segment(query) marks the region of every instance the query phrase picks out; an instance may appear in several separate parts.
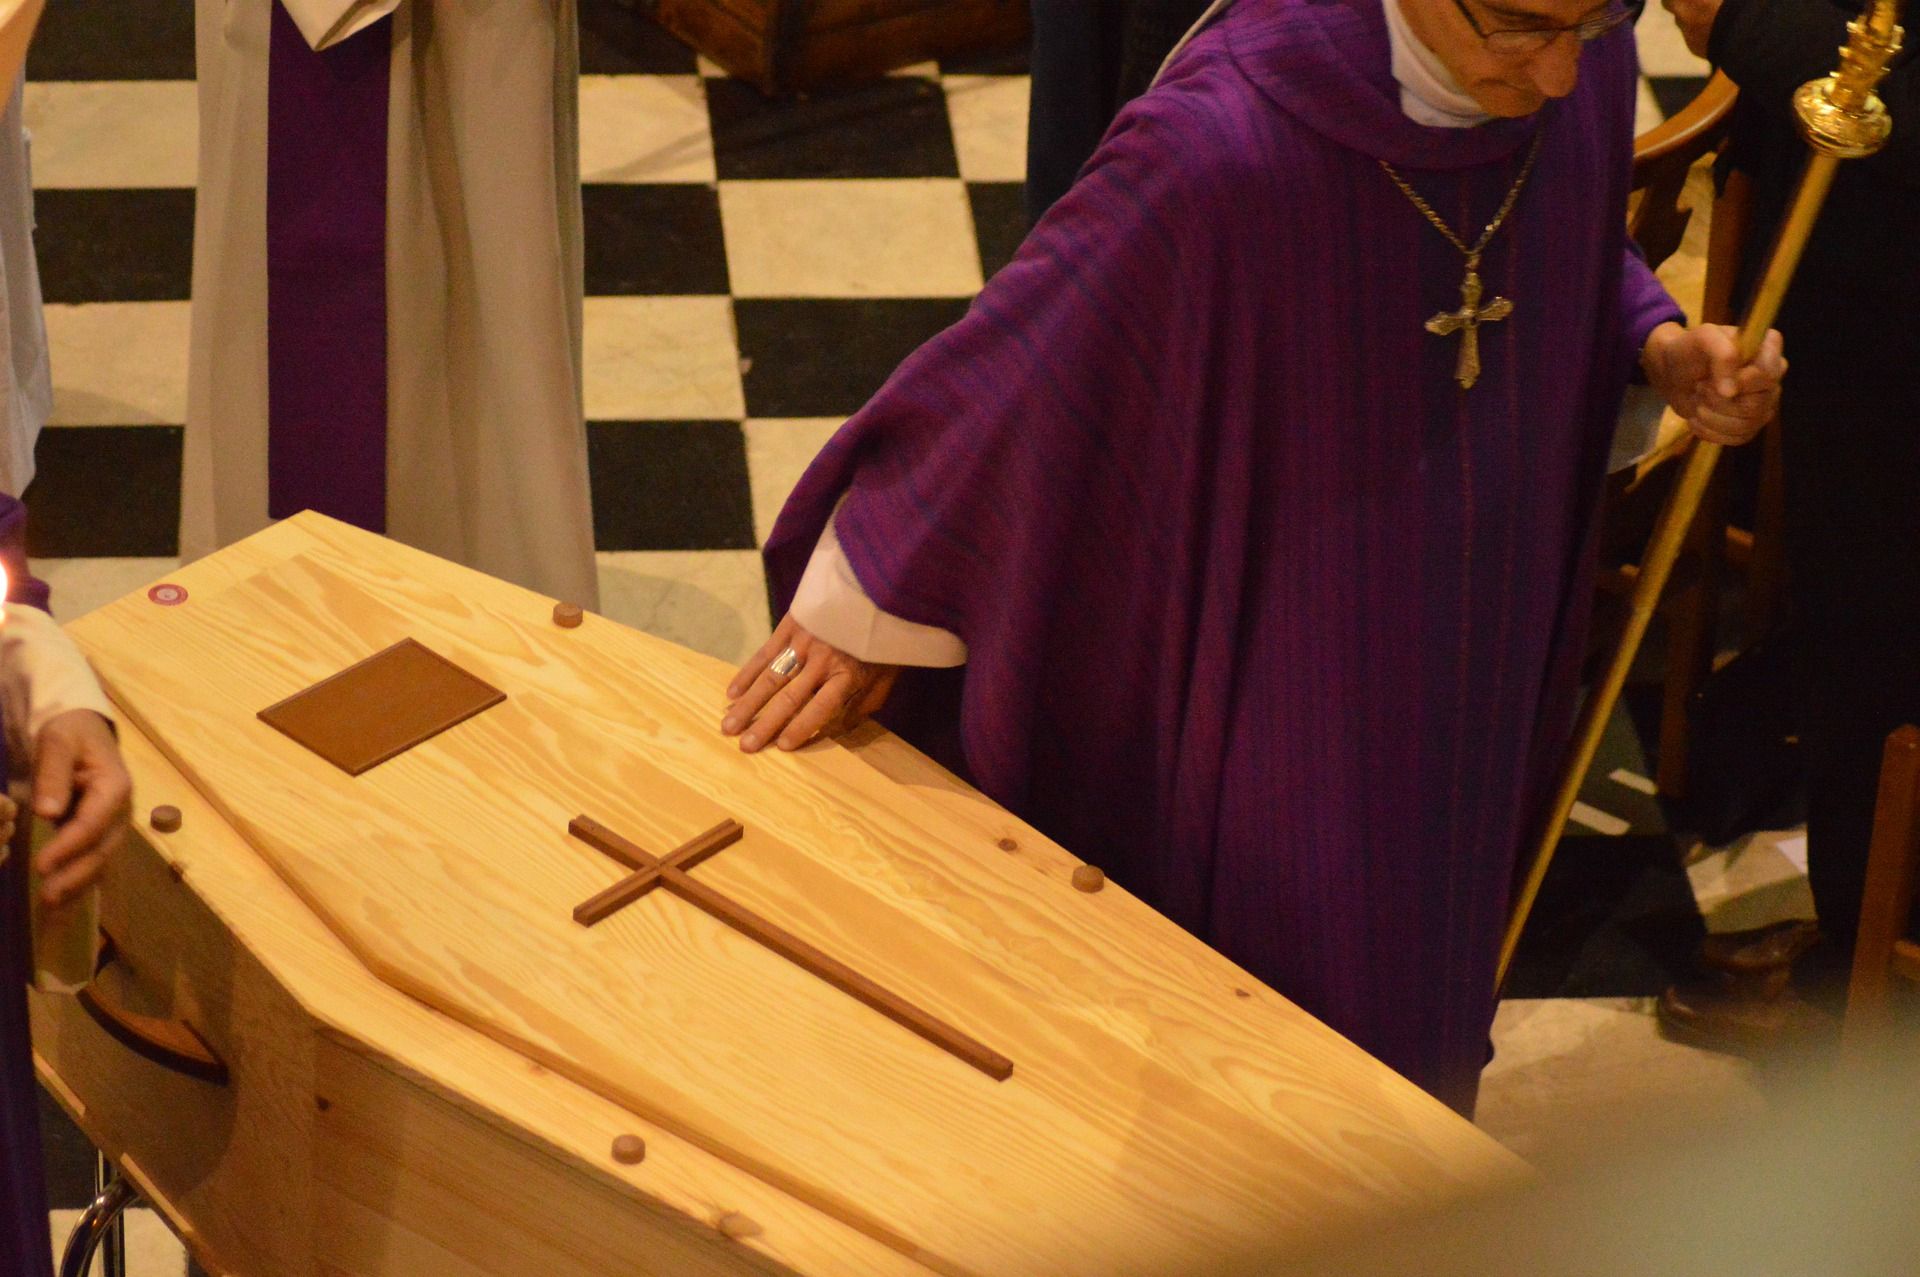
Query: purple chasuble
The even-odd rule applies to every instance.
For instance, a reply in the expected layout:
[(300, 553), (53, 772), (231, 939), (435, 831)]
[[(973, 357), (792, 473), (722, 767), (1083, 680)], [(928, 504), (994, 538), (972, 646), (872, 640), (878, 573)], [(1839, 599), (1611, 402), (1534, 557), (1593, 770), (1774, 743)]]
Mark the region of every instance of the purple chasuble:
[(391, 38), (387, 17), (322, 53), (312, 50), (278, 0), (271, 0), (267, 193), (269, 433), (268, 514), (279, 519), (310, 508), (376, 532), (385, 530), (387, 409), (386, 276), (387, 133)]
[[(1566, 738), (1590, 584), (1590, 535), (1619, 397), (1650, 329), (1680, 315), (1624, 238), (1637, 80), (1631, 30), (1587, 46), (1576, 91), (1530, 118), (1457, 131), (1425, 128), (1402, 115), (1378, 0), (1241, 0), (1184, 52), (1160, 86), (1124, 111), (1080, 179), (956, 326), (915, 354), (825, 449), (801, 481), (765, 549), (782, 608), (838, 499), (837, 533), (863, 586), (884, 610), (958, 633), (971, 652), (963, 671), (904, 676), (887, 720), (1053, 837), (1345, 1035), (1454, 1107), (1470, 1112), (1489, 1049), (1494, 969), (1514, 867)], [(1537, 129), (1545, 131), (1536, 172), (1481, 266), (1488, 294), (1513, 300), (1513, 317), (1480, 330), (1485, 373), (1470, 392), (1453, 382), (1459, 339), (1428, 335), (1423, 322), (1459, 306), (1464, 260), (1390, 183), (1376, 161), (1389, 160), (1456, 229), (1484, 227), (1507, 194)]]
[[(28, 901), (28, 866), (24, 858), (11, 855), (0, 869), (0, 1274), (37, 1277), (51, 1273), (51, 1247), (26, 994), (31, 968)], [(25, 508), (14, 498), (0, 495), (0, 557), (7, 567), (13, 601), (46, 607), (47, 587), (29, 577), (24, 550)], [(5, 736), (0, 731), (0, 778), (6, 775)]]

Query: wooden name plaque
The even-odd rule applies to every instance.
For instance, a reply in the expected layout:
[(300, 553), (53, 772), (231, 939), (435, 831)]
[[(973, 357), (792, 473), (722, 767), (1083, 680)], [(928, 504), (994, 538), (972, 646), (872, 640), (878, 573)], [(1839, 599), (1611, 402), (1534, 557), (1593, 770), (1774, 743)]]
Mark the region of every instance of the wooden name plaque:
[[(640, 1272), (1122, 1277), (1201, 1272), (1318, 1234), (1333, 1221), (1450, 1196), (1519, 1173), (1518, 1163), (1475, 1129), (1119, 889), (1077, 889), (1077, 860), (880, 729), (790, 755), (747, 757), (718, 733), (726, 666), (597, 617), (563, 630), (545, 599), (316, 516), (302, 515), (178, 572), (187, 601), (161, 608), (140, 590), (71, 626), (118, 704), (141, 805), (179, 808), (114, 863), (103, 905), (116, 943), (114, 982), (149, 1015), (178, 1018), (221, 1059), (225, 1084), (187, 1075), (105, 1034), (68, 1001), (35, 997), (36, 1037), (47, 1084), (181, 1232), (209, 1273), (285, 1277), (590, 1277)], [(505, 697), (356, 777), (261, 721), (257, 711), (409, 639), (437, 653)]]
[(359, 775), (500, 702), (504, 695), (414, 640), (408, 638), (260, 712), (258, 718), (351, 775)]
[(647, 8), (661, 24), (734, 75), (750, 81), (771, 95), (877, 76), (915, 62), (1016, 45), (1029, 33), (1028, 0), (646, 0)]

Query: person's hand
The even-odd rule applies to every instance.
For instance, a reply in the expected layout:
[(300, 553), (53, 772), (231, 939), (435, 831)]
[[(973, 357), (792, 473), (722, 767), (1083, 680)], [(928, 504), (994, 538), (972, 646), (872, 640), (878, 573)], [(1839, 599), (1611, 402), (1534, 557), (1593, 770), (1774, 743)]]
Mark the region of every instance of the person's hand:
[(1710, 36), (1721, 5), (1721, 0), (1662, 0), (1662, 4), (1673, 16), (1689, 51), (1698, 57), (1706, 58)]
[[(743, 665), (726, 692), (731, 703), (722, 721), (723, 734), (740, 737), (740, 749), (751, 754), (776, 741), (782, 751), (800, 748), (824, 732), (851, 729), (883, 706), (898, 676), (899, 667), (864, 663), (815, 638), (788, 614), (758, 652)], [(791, 649), (791, 658), (779, 659)]]
[(1787, 369), (1780, 333), (1770, 330), (1756, 359), (1742, 367), (1739, 355), (1737, 329), (1720, 325), (1702, 325), (1689, 329), (1671, 321), (1656, 328), (1647, 341), (1641, 360), (1649, 382), (1675, 411), (1689, 422), (1695, 435), (1720, 445), (1737, 446), (1750, 441), (1774, 417), (1778, 407), (1781, 381)]
[(132, 786), (110, 726), (99, 714), (89, 710), (73, 710), (53, 718), (42, 728), (36, 741), (32, 795), (33, 814), (58, 825), (54, 835), (36, 855), (35, 867), (40, 876), (42, 902), (51, 909), (65, 905), (97, 881), (127, 833)]

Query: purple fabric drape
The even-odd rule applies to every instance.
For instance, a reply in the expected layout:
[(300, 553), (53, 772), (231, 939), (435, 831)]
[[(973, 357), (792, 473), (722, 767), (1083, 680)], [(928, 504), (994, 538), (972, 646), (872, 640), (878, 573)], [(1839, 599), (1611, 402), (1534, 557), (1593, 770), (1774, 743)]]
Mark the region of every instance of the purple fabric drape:
[[(0, 877), (0, 931), (0, 1021), (0, 1272), (35, 1277), (50, 1273), (50, 1238), (25, 986), (31, 966), (27, 928), (27, 866), (23, 858), (10, 856)], [(5, 763), (4, 741), (0, 739), (0, 767)]]
[[(31, 967), (27, 904), (28, 866), (23, 858), (11, 855), (0, 871), (0, 1272), (28, 1277), (51, 1277), (51, 1246), (25, 986)], [(0, 555), (9, 573), (11, 601), (45, 607), (48, 588), (29, 576), (24, 551), (25, 508), (12, 497), (0, 496)], [(5, 732), (0, 732), (0, 778), (6, 775)]]
[(390, 19), (385, 19), (322, 53), (313, 51), (278, 2), (273, 5), (269, 75), (267, 205), (269, 422), (269, 515), (278, 519), (310, 508), (376, 532), (385, 529), (387, 398), (386, 315), (386, 228)]

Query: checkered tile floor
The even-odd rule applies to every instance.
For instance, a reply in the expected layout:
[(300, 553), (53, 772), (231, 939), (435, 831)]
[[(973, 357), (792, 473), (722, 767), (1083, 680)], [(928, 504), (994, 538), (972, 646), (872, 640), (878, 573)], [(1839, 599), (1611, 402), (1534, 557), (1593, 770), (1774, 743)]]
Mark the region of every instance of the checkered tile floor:
[[(587, 235), (586, 402), (604, 605), (611, 616), (723, 657), (738, 657), (764, 637), (770, 620), (757, 548), (798, 474), (828, 434), (878, 387), (908, 352), (953, 321), (1021, 240), (1027, 85), (1022, 52), (906, 69), (876, 84), (774, 104), (704, 62), (616, 0), (582, 0), (582, 157)], [(38, 448), (39, 477), (29, 490), (33, 555), (68, 617), (159, 576), (175, 563), (186, 367), (196, 119), (191, 0), (54, 0), (30, 59), (26, 106), (35, 170), (39, 248), (56, 387), (56, 413)], [(1657, 5), (1643, 24), (1642, 124), (1654, 122), (1696, 93), (1703, 74)], [(52, 1116), (54, 1205), (70, 1210), (91, 1194), (85, 1141)], [(183, 1263), (177, 1244), (147, 1221), (135, 1233), (133, 1277), (176, 1277)], [(1621, 787), (1635, 829), (1652, 804)]]

